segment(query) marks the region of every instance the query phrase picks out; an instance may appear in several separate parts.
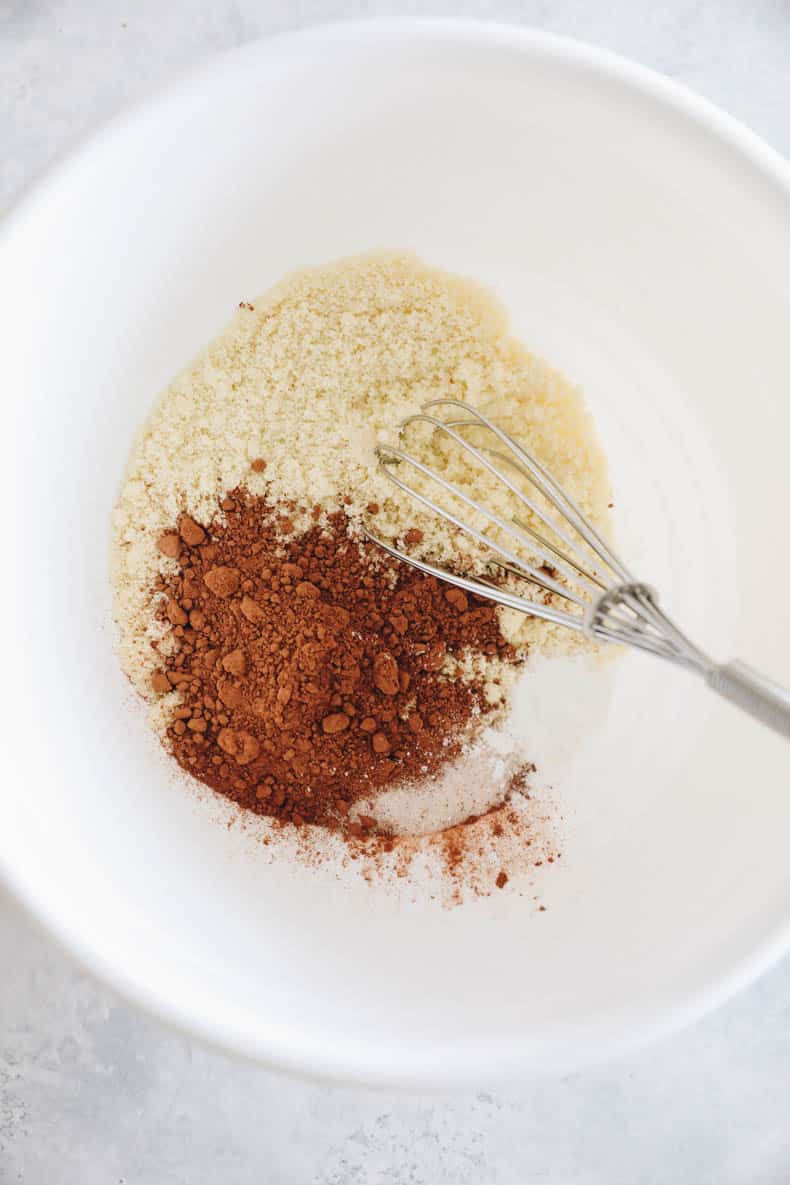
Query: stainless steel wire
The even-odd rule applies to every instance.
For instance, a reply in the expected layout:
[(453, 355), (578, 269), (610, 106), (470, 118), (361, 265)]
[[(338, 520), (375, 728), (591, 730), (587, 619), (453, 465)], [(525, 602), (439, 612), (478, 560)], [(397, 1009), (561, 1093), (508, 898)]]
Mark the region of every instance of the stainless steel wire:
[[(680, 664), (705, 669), (710, 661), (659, 611), (652, 589), (635, 581), (628, 569), (570, 496), (537, 459), (501, 427), (464, 401), (445, 399), (427, 402), (420, 412), (402, 421), (397, 444), (378, 446), (379, 461), (388, 478), (425, 509), (440, 516), (477, 543), (488, 560), (487, 568), (473, 573), (459, 573), (412, 556), (368, 531), (369, 537), (394, 556), (452, 584), (506, 606), (585, 633), (599, 639), (631, 645)], [(471, 464), (491, 475), (507, 489), (518, 512), (506, 517), (473, 496), (474, 481), (458, 485), (404, 446), (406, 437), (416, 425), (424, 425), (462, 451)], [(545, 602), (528, 596), (528, 584), (550, 595)], [(440, 493), (449, 496), (456, 509), (436, 500)], [(474, 443), (470, 431), (487, 438), (487, 443)], [(417, 489), (415, 473), (424, 478)], [(472, 512), (467, 518), (457, 508)]]
[[(425, 509), (437, 515), (475, 541), (484, 559), (477, 571), (458, 572), (413, 556), (367, 530), (367, 536), (392, 556), (457, 587), (510, 608), (582, 632), (593, 639), (630, 646), (702, 675), (713, 690), (784, 736), (790, 738), (790, 692), (739, 661), (718, 665), (693, 643), (660, 608), (655, 591), (634, 576), (569, 495), (537, 459), (499, 425), (464, 401), (440, 398), (426, 403), (420, 412), (402, 421), (397, 443), (376, 448), (380, 464), (388, 479)], [(461, 487), (405, 447), (405, 438), (415, 425), (426, 425), (432, 437), (442, 437), (460, 450), (469, 463), (487, 472), (508, 491), (516, 511), (507, 517), (474, 496), (474, 475)], [(528, 594), (529, 586), (542, 590), (548, 599), (538, 601)], [(436, 500), (440, 493), (449, 497), (456, 509)], [(468, 433), (481, 435), (486, 443), (475, 444)], [(423, 480), (418, 488), (413, 481), (417, 473)]]

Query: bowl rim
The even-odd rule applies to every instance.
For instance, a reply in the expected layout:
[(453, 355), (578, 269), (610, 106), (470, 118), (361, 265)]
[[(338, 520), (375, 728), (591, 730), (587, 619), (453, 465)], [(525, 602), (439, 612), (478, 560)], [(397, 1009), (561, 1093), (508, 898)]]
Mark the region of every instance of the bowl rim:
[[(297, 1031), (229, 1009), (218, 1017), (202, 1006), (198, 992), (190, 1001), (176, 1000), (165, 984), (141, 984), (63, 916), (56, 901), (36, 883), (36, 877), (7, 850), (0, 853), (0, 882), (49, 934), (86, 969), (128, 1002), (190, 1037), (197, 1037), (211, 1046), (299, 1077), (369, 1086), (413, 1090), (458, 1088), (519, 1079), (536, 1070), (577, 1068), (625, 1054), (678, 1029), (721, 1004), (749, 984), (790, 950), (790, 917), (734, 962), (727, 974), (714, 977), (685, 998), (624, 1030), (622, 1022), (602, 1023), (592, 1032), (580, 1033), (560, 1044), (550, 1034), (545, 1058), (531, 1038), (466, 1043), (428, 1048), (324, 1042), (320, 1048)], [(513, 50), (585, 71), (668, 109), (737, 154), (790, 204), (790, 163), (745, 125), (682, 84), (611, 51), (564, 36), (512, 24), (471, 19), (403, 17), (366, 19), (319, 24), (262, 37), (204, 58), (172, 80), (87, 131), (28, 183), (0, 223), (0, 246), (8, 242), (48, 197), (51, 189), (80, 169), (83, 159), (100, 151), (105, 139), (142, 119), (151, 111), (200, 88), (207, 79), (228, 70), (242, 57), (262, 59), (318, 43), (329, 45), (402, 39), (405, 43), (441, 39), (449, 43)]]

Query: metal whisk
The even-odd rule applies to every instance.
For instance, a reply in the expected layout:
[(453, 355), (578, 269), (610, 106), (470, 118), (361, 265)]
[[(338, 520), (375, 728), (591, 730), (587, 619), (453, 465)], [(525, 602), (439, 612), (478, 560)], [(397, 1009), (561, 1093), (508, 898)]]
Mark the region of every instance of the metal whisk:
[[(444, 518), (480, 545), (488, 559), (484, 571), (462, 575), (411, 556), (368, 531), (368, 537), (393, 556), (452, 585), (505, 606), (579, 631), (591, 638), (632, 646), (702, 675), (711, 689), (790, 739), (790, 692), (738, 660), (718, 665), (687, 638), (659, 607), (656, 592), (647, 584), (637, 581), (575, 503), (536, 458), (497, 424), (465, 402), (449, 399), (427, 401), (421, 412), (401, 423), (398, 446), (381, 445), (376, 449), (380, 464), (389, 479), (428, 510)], [(475, 462), (506, 486), (515, 503), (541, 524), (539, 531), (517, 513), (504, 518), (401, 446), (406, 428), (422, 423), (463, 450), (470, 463)], [(479, 527), (435, 501), (424, 489), (432, 484), (473, 513)], [(552, 595), (543, 603), (520, 594), (520, 582), (531, 584)], [(483, 435), (485, 445), (473, 444), (467, 432)], [(423, 475), (422, 489), (414, 488), (414, 472)], [(451, 418), (443, 419), (434, 413), (452, 410)]]

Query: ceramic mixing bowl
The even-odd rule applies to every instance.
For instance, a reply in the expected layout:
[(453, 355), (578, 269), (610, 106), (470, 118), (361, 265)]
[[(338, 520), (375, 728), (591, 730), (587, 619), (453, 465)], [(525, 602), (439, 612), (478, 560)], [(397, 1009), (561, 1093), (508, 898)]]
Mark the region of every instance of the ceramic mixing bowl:
[(554, 38), (492, 24), (403, 22), (336, 26), (276, 37), (219, 58), (105, 128), (37, 184), (2, 224), (5, 557), (3, 584), (6, 768), (0, 800), (0, 869), (14, 892), (85, 964), (129, 998), (189, 1032), (277, 1067), (349, 1079), (408, 1085), (463, 1084), (602, 1058), (701, 1013), (774, 961), (790, 939), (790, 749), (677, 670), (628, 654), (594, 681), (544, 663), (524, 678), (524, 726), (560, 828), (563, 859), (501, 892), (454, 909), (267, 856), (242, 827), (218, 827), (214, 805), (175, 782), (114, 657), (108, 571), (109, 521), (131, 440), (163, 385), (225, 322), (235, 307), (295, 268), (378, 247), (413, 248), (428, 261), (490, 284), (512, 312), (516, 333), (583, 387), (611, 461), (618, 547), (636, 572), (660, 586), (667, 609), (717, 658), (738, 654), (785, 681), (790, 673), (790, 615), (787, 611), (790, 402), (784, 393), (790, 312), (790, 178), (786, 164), (740, 125), (670, 82), (607, 54)]

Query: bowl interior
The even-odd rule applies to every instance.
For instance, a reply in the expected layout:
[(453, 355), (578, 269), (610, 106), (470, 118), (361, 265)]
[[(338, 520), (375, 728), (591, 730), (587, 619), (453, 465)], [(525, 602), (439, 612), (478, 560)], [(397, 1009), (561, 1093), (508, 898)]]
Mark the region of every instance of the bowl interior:
[(13, 560), (1, 593), (13, 623), (7, 783), (0, 801), (0, 862), (11, 884), (90, 965), (142, 1003), (196, 1033), (277, 1064), (324, 1073), (406, 1082), (470, 1081), (530, 1065), (574, 1065), (689, 1014), (757, 970), (786, 939), (790, 909), (786, 848), (790, 819), (786, 747), (718, 702), (690, 677), (630, 655), (583, 693), (571, 672), (537, 670), (525, 683), (526, 723), (543, 779), (561, 815), (562, 862), (503, 893), (453, 910), (267, 857), (242, 829), (218, 827), (215, 809), (174, 783), (115, 662), (109, 617), (108, 522), (131, 440), (159, 391), (234, 310), (293, 268), (377, 247), (411, 247), (431, 262), (489, 283), (509, 307), (519, 336), (583, 386), (611, 458), (620, 549), (694, 638), (722, 658), (739, 653), (780, 678), (790, 675), (790, 622), (782, 594), (790, 568), (786, 552), (788, 401), (782, 397), (790, 307), (789, 199), (772, 158), (712, 114), (646, 74), (555, 41), (488, 26), (376, 26), (327, 29), (259, 44), (220, 60), (103, 132), (41, 184), (8, 223), (3, 267), (10, 426), (4, 477), (12, 508)]

